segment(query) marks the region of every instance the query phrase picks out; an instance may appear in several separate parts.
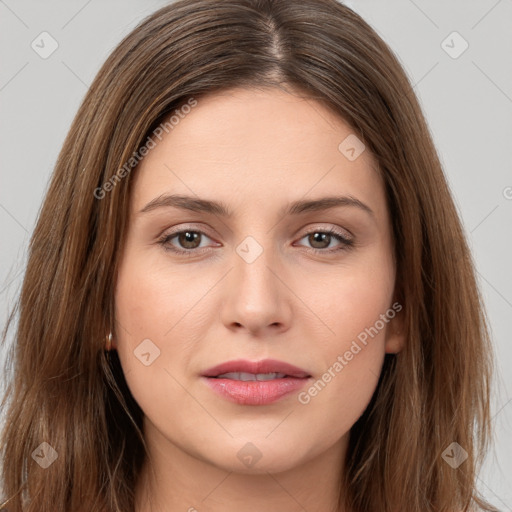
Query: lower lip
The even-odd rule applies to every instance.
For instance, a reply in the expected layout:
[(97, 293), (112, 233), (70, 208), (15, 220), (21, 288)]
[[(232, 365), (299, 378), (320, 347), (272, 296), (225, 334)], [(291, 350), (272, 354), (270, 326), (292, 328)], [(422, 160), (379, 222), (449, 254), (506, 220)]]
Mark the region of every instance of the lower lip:
[(243, 405), (264, 405), (272, 403), (293, 392), (297, 391), (305, 385), (309, 378), (295, 378), (291, 377), (275, 379), (264, 381), (240, 381), (231, 379), (202, 377), (213, 390), (231, 401)]

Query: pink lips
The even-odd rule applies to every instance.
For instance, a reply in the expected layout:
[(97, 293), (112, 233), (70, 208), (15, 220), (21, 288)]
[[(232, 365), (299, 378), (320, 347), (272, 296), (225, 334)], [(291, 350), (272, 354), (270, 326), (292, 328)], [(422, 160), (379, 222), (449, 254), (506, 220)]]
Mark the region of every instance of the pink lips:
[[(203, 372), (202, 377), (211, 389), (233, 402), (244, 405), (265, 405), (276, 401), (288, 394), (303, 387), (311, 376), (305, 370), (281, 361), (269, 359), (253, 362), (246, 360), (236, 360), (223, 363)], [(217, 378), (218, 375), (239, 372), (255, 374), (270, 373), (279, 373), (287, 375), (269, 380), (242, 381), (229, 378)]]

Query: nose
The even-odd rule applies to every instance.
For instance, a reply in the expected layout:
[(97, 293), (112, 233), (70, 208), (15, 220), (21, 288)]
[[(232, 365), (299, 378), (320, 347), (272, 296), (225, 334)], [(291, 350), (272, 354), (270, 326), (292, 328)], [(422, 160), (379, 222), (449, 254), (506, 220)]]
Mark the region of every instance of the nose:
[[(291, 301), (292, 293), (286, 283), (286, 274), (275, 253), (268, 249), (258, 248), (253, 241), (253, 245), (249, 245), (249, 251), (243, 252), (248, 246), (243, 246), (233, 253), (233, 268), (224, 281), (224, 290), (221, 313), (221, 320), (229, 330), (247, 330), (251, 335), (259, 336), (274, 335), (285, 331), (289, 328), (292, 315)], [(256, 248), (261, 253), (253, 260)]]

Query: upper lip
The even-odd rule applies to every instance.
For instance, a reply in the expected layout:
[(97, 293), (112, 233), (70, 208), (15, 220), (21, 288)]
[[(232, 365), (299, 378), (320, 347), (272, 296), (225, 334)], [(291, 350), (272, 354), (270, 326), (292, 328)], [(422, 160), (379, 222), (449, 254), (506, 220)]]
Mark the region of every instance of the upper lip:
[(303, 378), (310, 377), (310, 374), (304, 370), (293, 365), (282, 361), (271, 359), (266, 359), (258, 361), (252, 361), (239, 359), (225, 362), (208, 369), (201, 374), (206, 377), (215, 377), (222, 374), (234, 372), (240, 372), (256, 374), (263, 373), (283, 373), (291, 377)]

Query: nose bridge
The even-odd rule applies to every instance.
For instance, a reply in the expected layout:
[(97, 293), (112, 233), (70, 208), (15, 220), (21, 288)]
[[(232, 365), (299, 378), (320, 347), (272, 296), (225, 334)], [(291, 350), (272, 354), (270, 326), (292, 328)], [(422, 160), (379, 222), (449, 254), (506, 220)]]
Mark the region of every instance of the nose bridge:
[(258, 235), (253, 236), (249, 235), (236, 246), (233, 261), (234, 268), (230, 278), (228, 296), (224, 308), (224, 321), (231, 324), (241, 325), (252, 331), (258, 331), (272, 325), (287, 323), (287, 315), (288, 307), (286, 303), (285, 290), (275, 274), (276, 269), (280, 267), (276, 253), (272, 245), (270, 236)]
[[(269, 236), (257, 235), (258, 239), (251, 235), (248, 235), (235, 247), (236, 257), (234, 261), (235, 269), (234, 275), (235, 285), (248, 298), (254, 296), (257, 300), (259, 294), (263, 293), (267, 294), (267, 302), (271, 300), (274, 294), (275, 288), (275, 276), (269, 269), (275, 266), (275, 254)], [(240, 300), (245, 299), (241, 295)]]

